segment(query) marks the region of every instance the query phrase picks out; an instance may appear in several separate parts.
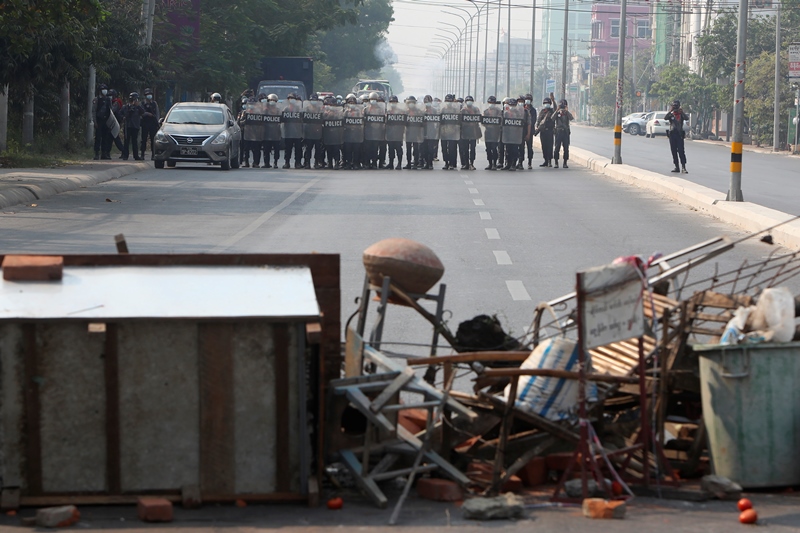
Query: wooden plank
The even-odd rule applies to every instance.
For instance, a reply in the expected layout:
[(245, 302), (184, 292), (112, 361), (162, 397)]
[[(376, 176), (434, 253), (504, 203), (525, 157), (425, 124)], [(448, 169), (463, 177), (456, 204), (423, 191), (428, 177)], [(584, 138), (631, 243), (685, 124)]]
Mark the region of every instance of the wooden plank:
[(290, 399), (289, 382), (290, 378), (289, 359), (289, 333), (287, 324), (277, 324), (273, 326), (274, 350), (275, 399), (276, 411), (276, 434), (275, 458), (277, 487), (277, 492), (289, 492), (291, 474), (289, 457), (291, 453), (289, 438), (290, 430)]
[[(351, 328), (348, 328), (346, 332), (345, 355), (345, 378), (351, 378), (361, 376), (362, 372), (364, 344), (362, 337)], [(340, 380), (336, 380), (331, 383), (334, 387), (334, 384)]]
[(402, 371), (400, 375), (391, 382), (373, 401), (370, 405), (370, 409), (374, 412), (380, 411), (407, 383), (413, 379), (415, 375), (413, 370), (408, 367)]
[(430, 357), (411, 358), (406, 361), (409, 366), (418, 366), (447, 363), (459, 363), (479, 361), (493, 361), (514, 362), (523, 361), (530, 356), (531, 351), (488, 351), (484, 352), (466, 352), (450, 355)]
[(198, 327), (199, 393), (200, 397), (200, 484), (203, 500), (207, 501), (206, 494), (233, 493), (235, 489), (235, 456), (234, 429), (235, 411), (232, 344), (233, 336), (233, 325), (229, 323), (200, 323)]
[[(539, 376), (543, 376), (577, 380), (580, 373), (554, 369), (543, 369), (533, 368), (527, 369), (510, 368), (506, 369), (486, 369), (482, 374), (491, 377)], [(609, 375), (593, 374), (586, 374), (586, 380), (611, 383), (639, 383), (639, 377)]]
[(316, 344), (320, 344), (322, 335), (321, 337), (322, 328), (321, 323), (318, 322), (314, 323), (305, 323), (306, 340), (307, 344), (312, 345)]
[(110, 494), (115, 495), (122, 493), (121, 470), (120, 403), (119, 374), (118, 337), (118, 325), (114, 323), (107, 323), (106, 328), (104, 362), (105, 396), (106, 461), (106, 476), (107, 488)]
[(41, 431), (41, 409), (39, 393), (39, 375), (38, 352), (36, 332), (36, 324), (29, 323), (22, 325), (24, 350), (24, 385), (26, 449), (25, 454), (25, 471), (28, 495), (40, 495), (43, 491), (42, 468)]

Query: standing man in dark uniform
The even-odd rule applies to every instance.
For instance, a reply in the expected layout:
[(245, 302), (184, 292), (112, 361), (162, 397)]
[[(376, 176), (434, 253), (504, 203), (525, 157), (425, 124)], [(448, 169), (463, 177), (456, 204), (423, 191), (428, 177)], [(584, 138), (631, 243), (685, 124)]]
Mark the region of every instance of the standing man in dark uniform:
[(459, 145), (460, 158), (462, 163), (461, 170), (475, 170), (474, 163), (476, 155), (476, 144), (481, 135), (480, 125), (482, 121), (481, 111), (479, 107), (475, 105), (473, 96), (466, 96), (464, 106), (461, 110), (461, 131)]
[(139, 102), (139, 94), (133, 91), (129, 97), (129, 103), (123, 106), (121, 112), (126, 131), (123, 155), (124, 160), (128, 159), (130, 153), (131, 143), (133, 150), (133, 156), (135, 160), (140, 160), (138, 145), (139, 132), (141, 125), (141, 119), (144, 113), (144, 109)]
[[(264, 158), (264, 168), (278, 168), (278, 163), (280, 156), (280, 148), (282, 136), (281, 127), (281, 110), (278, 104), (278, 96), (275, 94), (269, 94), (264, 118), (265, 122), (265, 131), (263, 148)], [(270, 164), (270, 156), (273, 155), (273, 165)]]
[(302, 136), (303, 132), (302, 115), (302, 102), (295, 93), (290, 93), (287, 97), (287, 104), (282, 113), (283, 135), (285, 146), (283, 169), (287, 169), (291, 168), (290, 162), (294, 150), (294, 168), (298, 169), (302, 168)]
[[(527, 168), (532, 169), (533, 147), (533, 134), (537, 117), (537, 110), (532, 105), (532, 95), (529, 93), (525, 95), (525, 103), (524, 108), (526, 112), (527, 126), (524, 135), (524, 140), (527, 147)], [(524, 150), (520, 155), (522, 160), (524, 157)]]
[(159, 123), (160, 117), (158, 105), (154, 98), (153, 89), (145, 88), (144, 93), (145, 101), (141, 104), (144, 111), (141, 122), (141, 157), (144, 158), (144, 154), (146, 150), (147, 140), (149, 137), (151, 150), (151, 159), (153, 159), (154, 151), (154, 137), (159, 128)]
[(482, 122), (484, 126), (484, 137), (486, 145), (486, 152), (489, 165), (485, 170), (497, 170), (498, 158), (499, 158), (498, 147), (502, 133), (502, 118), (503, 108), (497, 101), (496, 97), (492, 95), (487, 100), (487, 106), (482, 115)]
[(407, 163), (404, 169), (420, 169), (425, 162), (421, 160), (425, 138), (424, 109), (418, 107), (416, 98), (412, 95), (407, 98), (405, 102), (408, 110), (406, 129), (406, 153)]
[(564, 152), (564, 157), (563, 168), (568, 168), (567, 162), (569, 158), (570, 133), (570, 121), (575, 120), (568, 108), (567, 100), (561, 100), (559, 107), (555, 114), (554, 120), (555, 126), (555, 140), (554, 157), (555, 161), (554, 165), (555, 169), (559, 167), (558, 161), (560, 153), (561, 146), (563, 146)]
[[(390, 97), (386, 115), (386, 138), (388, 146), (388, 156), (389, 160), (388, 169), (392, 169), (401, 170), (403, 157), (403, 142), (405, 134), (407, 121), (407, 109), (405, 105), (399, 103), (398, 97), (394, 95)], [(396, 168), (393, 164), (396, 155), (398, 162)]]
[(432, 96), (426, 95), (423, 100), (425, 107), (425, 113), (424, 117), (425, 131), (423, 155), (424, 161), (424, 169), (433, 170), (433, 162), (437, 159), (436, 154), (438, 150), (440, 122), (440, 113), (439, 109), (434, 102)]
[[(685, 144), (685, 136), (684, 125), (686, 118), (678, 100), (672, 102), (669, 112), (664, 116), (670, 125), (668, 135), (674, 166), (673, 173), (688, 173), (686, 167)], [(680, 158), (681, 167), (677, 166)]]
[(111, 107), (112, 103), (109, 94), (108, 87), (104, 84), (99, 84), (99, 90), (100, 94), (94, 99), (93, 106), (93, 119), (95, 131), (94, 154), (94, 160), (102, 159), (106, 160), (110, 159), (110, 152), (112, 140), (110, 131), (107, 123), (112, 111)]
[(457, 166), (458, 154), (458, 143), (460, 139), (460, 107), (453, 94), (447, 94), (441, 109), (439, 133), (441, 141), (442, 151), (442, 158), (445, 164), (442, 170), (455, 170)]
[(552, 167), (554, 135), (554, 111), (552, 108), (552, 102), (551, 98), (547, 97), (543, 101), (543, 107), (539, 112), (534, 133), (534, 135), (541, 135), (542, 154), (544, 160), (540, 167)]

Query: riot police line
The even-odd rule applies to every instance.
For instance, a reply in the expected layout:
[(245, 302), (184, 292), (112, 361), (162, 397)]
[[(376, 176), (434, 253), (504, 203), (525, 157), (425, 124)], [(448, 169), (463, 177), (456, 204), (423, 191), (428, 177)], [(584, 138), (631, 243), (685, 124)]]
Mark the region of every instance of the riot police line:
[[(251, 90), (243, 94), (238, 121), (242, 129), (241, 160), (244, 167), (267, 168), (323, 169), (433, 169), (433, 163), (439, 161), (440, 146), (445, 170), (475, 170), (476, 147), (479, 140), (484, 139), (488, 165), (485, 170), (522, 170), (527, 155), (527, 168), (532, 168), (533, 150), (532, 137), (542, 134), (543, 159), (542, 167), (552, 166), (554, 139), (564, 148), (564, 168), (568, 157), (570, 114), (559, 111), (566, 108), (566, 101), (557, 110), (551, 105), (555, 98), (545, 98), (540, 113), (532, 106), (530, 94), (500, 101), (492, 95), (481, 106), (470, 96), (458, 99), (452, 94), (446, 95), (443, 102), (427, 94), (420, 103), (413, 95), (400, 102), (394, 95), (387, 102), (376, 92), (361, 100), (351, 93), (345, 99), (328, 96), (321, 101), (315, 93), (305, 102), (292, 92), (283, 103), (275, 94), (253, 96)], [(283, 150), (283, 165), (279, 164)]]

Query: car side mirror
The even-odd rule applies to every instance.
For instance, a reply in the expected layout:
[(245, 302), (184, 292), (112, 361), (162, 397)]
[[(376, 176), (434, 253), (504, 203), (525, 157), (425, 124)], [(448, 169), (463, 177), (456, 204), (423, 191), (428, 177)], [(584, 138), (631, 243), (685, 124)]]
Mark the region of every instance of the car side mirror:
[(228, 127), (233, 127), (234, 125), (234, 121), (229, 119), (227, 123)]
[(159, 120), (159, 124), (160, 126), (163, 125), (164, 121), (164, 118), (160, 118)]

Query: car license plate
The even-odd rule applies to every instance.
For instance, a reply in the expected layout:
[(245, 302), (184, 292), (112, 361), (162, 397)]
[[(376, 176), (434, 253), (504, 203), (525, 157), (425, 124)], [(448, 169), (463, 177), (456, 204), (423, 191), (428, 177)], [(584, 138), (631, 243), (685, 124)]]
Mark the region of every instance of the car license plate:
[(198, 155), (198, 149), (195, 147), (181, 147), (180, 150), (180, 154), (183, 155)]

